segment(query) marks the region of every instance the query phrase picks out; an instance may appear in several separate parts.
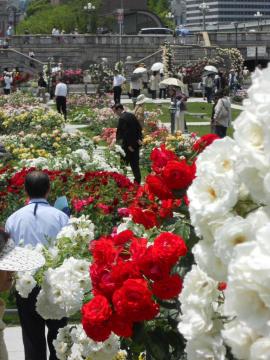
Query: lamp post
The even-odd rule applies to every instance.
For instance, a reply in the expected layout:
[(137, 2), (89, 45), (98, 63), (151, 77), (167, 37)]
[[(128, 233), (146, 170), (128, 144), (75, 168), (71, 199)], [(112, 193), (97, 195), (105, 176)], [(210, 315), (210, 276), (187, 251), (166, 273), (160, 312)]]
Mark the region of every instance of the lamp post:
[(255, 19), (256, 18), (258, 22), (258, 31), (260, 31), (260, 23), (262, 19), (263, 15), (260, 11), (257, 11), (254, 15)]
[(206, 29), (206, 15), (209, 11), (209, 7), (204, 1), (203, 3), (199, 5), (199, 8), (202, 13), (203, 19), (203, 31), (207, 30)]
[(238, 29), (239, 23), (237, 22), (233, 22), (233, 23), (235, 30), (235, 48), (238, 48)]
[(166, 19), (168, 19), (170, 21), (174, 21), (175, 16), (174, 15), (172, 12), (168, 12), (166, 15)]
[(88, 2), (83, 8), (86, 13), (87, 13), (89, 18), (88, 21), (87, 30), (90, 34), (91, 32), (91, 25), (92, 27), (91, 22), (91, 13), (95, 11), (96, 9), (95, 5), (94, 5), (90, 2)]

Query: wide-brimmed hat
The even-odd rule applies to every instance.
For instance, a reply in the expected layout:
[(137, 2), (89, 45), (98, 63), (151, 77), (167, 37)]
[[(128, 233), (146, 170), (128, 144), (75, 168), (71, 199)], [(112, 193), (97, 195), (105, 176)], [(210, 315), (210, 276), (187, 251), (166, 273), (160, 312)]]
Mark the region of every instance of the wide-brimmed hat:
[(146, 95), (142, 94), (138, 96), (136, 100), (136, 105), (139, 105), (145, 103), (148, 99), (144, 96)]
[(10, 271), (14, 272), (19, 271), (30, 271), (39, 268), (45, 264), (45, 259), (42, 254), (41, 254), (36, 251), (21, 247), (16, 246), (13, 240), (9, 239), (0, 253), (0, 270), (5, 271)]

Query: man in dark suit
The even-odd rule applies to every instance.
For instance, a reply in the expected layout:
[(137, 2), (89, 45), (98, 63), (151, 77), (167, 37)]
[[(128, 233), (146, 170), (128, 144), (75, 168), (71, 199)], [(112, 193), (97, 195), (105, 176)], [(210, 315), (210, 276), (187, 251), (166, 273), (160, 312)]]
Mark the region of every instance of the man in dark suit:
[(124, 111), (123, 104), (115, 104), (114, 109), (115, 113), (119, 116), (119, 120), (117, 128), (116, 139), (121, 142), (122, 148), (124, 149), (126, 156), (126, 161), (131, 167), (134, 177), (134, 179), (139, 185), (141, 181), (141, 175), (139, 165), (139, 148), (142, 143), (142, 129), (137, 119), (134, 114)]

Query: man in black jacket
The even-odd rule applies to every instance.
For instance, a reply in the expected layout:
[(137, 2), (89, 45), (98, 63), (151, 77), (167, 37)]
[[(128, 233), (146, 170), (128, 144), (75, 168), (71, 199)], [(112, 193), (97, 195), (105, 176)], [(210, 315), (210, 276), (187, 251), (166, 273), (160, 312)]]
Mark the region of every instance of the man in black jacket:
[(119, 120), (117, 128), (116, 139), (121, 142), (122, 147), (126, 154), (126, 161), (131, 167), (134, 176), (134, 180), (140, 185), (141, 179), (141, 175), (139, 165), (139, 148), (142, 143), (142, 129), (137, 119), (134, 114), (124, 111), (123, 104), (116, 104), (114, 108), (115, 113), (119, 116)]

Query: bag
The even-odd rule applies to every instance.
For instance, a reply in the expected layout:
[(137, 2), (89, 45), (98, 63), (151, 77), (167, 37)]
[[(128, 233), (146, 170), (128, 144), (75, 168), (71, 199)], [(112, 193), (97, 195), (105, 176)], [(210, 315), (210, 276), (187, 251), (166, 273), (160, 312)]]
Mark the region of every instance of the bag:
[(186, 102), (185, 101), (181, 101), (180, 106), (180, 111), (185, 111), (186, 109)]

